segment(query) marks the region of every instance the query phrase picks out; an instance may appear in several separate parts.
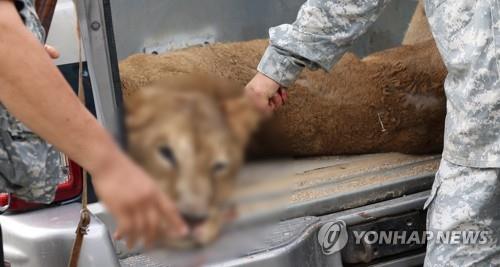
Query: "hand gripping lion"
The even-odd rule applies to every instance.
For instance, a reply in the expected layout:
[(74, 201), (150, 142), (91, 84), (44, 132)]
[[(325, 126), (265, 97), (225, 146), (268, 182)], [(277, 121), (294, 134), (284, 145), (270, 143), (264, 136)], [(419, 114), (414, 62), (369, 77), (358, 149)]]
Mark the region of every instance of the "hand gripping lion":
[(256, 72), (255, 68), (268, 43), (265, 39), (246, 42), (220, 44), (189, 48), (160, 55), (136, 54), (121, 62), (120, 67), (127, 114), (126, 121), (129, 134), (130, 155), (157, 179), (158, 184), (173, 200), (192, 229), (192, 234), (184, 240), (168, 243), (178, 246), (202, 245), (212, 241), (217, 235), (231, 209), (227, 202), (233, 190), (235, 177), (242, 163), (247, 145), (252, 155), (263, 156), (303, 156), (370, 153), (381, 152), (424, 153), (440, 152), (442, 146), (445, 105), (443, 86), (446, 70), (432, 40), (386, 50), (361, 59), (352, 54), (346, 54), (330, 73), (305, 71), (289, 90), (289, 101), (269, 120), (264, 122), (250, 141), (251, 136), (261, 121), (259, 114), (243, 96), (243, 88)]

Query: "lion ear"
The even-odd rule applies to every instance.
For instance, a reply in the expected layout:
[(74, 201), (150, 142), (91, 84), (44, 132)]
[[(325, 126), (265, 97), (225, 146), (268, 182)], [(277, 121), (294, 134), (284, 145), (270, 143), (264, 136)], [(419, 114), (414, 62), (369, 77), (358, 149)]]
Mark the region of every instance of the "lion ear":
[(240, 143), (244, 146), (247, 144), (251, 136), (257, 129), (259, 125), (263, 118), (262, 116), (255, 106), (248, 99), (243, 96), (238, 97), (226, 99), (224, 103), (224, 108), (226, 115), (228, 124), (231, 130), (234, 134)]
[(125, 123), (128, 129), (131, 130), (137, 129), (147, 124), (152, 120), (155, 113), (154, 106), (150, 102), (158, 97), (155, 88), (151, 87), (144, 87), (137, 91), (133, 94), (125, 98), (125, 102), (124, 100), (126, 114), (127, 114)]

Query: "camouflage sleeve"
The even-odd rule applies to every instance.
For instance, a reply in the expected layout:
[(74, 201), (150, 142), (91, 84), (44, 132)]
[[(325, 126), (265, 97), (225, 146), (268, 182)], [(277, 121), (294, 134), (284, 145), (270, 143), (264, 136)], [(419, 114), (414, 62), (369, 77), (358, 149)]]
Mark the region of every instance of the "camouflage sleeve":
[(288, 86), (293, 83), (304, 67), (314, 70), (321, 68), (329, 71), (346, 51), (355, 39), (364, 33), (367, 29), (378, 17), (386, 5), (391, 0), (308, 0), (301, 8), (295, 22), (291, 24), (285, 24), (269, 29), (270, 45), (267, 49), (258, 67), (258, 71), (284, 86)]
[(44, 35), (46, 34), (38, 17), (35, 9), (34, 0), (14, 0), (15, 7), (18, 11), (21, 18), (25, 24), (27, 28), (31, 31), (36, 38), (42, 42), (44, 42), (46, 36)]

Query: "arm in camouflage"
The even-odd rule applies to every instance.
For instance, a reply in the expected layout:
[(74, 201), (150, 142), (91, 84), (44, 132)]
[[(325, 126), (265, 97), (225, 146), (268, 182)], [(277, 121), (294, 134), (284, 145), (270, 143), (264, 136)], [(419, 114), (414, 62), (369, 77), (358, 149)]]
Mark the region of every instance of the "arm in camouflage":
[(270, 29), (270, 45), (266, 51), (258, 67), (258, 71), (284, 86), (288, 86), (293, 83), (304, 67), (314, 70), (320, 68), (329, 71), (347, 50), (355, 39), (362, 35), (377, 18), (390, 0), (308, 0), (301, 8), (295, 22), (291, 24), (284, 24)]

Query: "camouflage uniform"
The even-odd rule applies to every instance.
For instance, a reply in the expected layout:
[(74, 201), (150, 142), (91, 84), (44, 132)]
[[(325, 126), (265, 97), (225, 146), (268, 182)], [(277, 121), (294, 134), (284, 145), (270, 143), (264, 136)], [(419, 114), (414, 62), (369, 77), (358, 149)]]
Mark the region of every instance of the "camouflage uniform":
[[(500, 234), (500, 186), (499, 182), (500, 158), (500, 0), (425, 0), (426, 11), (438, 48), (449, 71), (445, 84), (447, 99), (447, 111), (443, 157), (431, 195), (426, 204), (428, 211), (428, 229), (433, 231), (469, 229), (488, 230), (492, 241), (486, 244), (462, 245), (438, 243), (432, 238), (428, 243), (427, 266), (439, 266), (500, 265), (500, 250), (496, 240)], [(362, 34), (377, 18), (389, 0), (308, 0), (302, 7), (295, 22), (278, 26), (270, 29), (270, 44), (258, 67), (259, 71), (284, 86), (292, 84), (303, 68), (330, 70), (356, 38)]]
[[(436, 176), (431, 195), (425, 205), (428, 209), (427, 224), (427, 230), (434, 233), (434, 238), (428, 242), (425, 266), (500, 266), (500, 247), (498, 243), (500, 235), (500, 215), (498, 203), (500, 203), (500, 168), (474, 168), (457, 165), (443, 159)], [(483, 244), (472, 244), (468, 245), (452, 244), (443, 244), (436, 237), (439, 231), (443, 232), (462, 231), (476, 231), (476, 233), (483, 231), (489, 240)]]
[[(50, 203), (53, 199), (55, 191), (57, 185), (66, 178), (63, 174), (61, 160), (58, 152), (54, 149), (52, 145), (48, 144), (11, 115), (0, 103), (0, 191), (12, 193), (21, 198), (30, 201), (34, 201), (44, 203)], [(29, 29), (40, 41), (44, 40), (44, 31), (35, 12), (33, 0), (19, 0), (14, 2), (24, 22)]]

